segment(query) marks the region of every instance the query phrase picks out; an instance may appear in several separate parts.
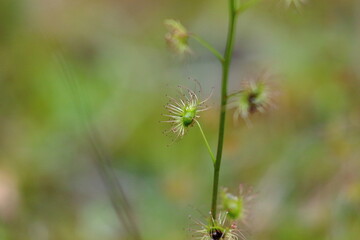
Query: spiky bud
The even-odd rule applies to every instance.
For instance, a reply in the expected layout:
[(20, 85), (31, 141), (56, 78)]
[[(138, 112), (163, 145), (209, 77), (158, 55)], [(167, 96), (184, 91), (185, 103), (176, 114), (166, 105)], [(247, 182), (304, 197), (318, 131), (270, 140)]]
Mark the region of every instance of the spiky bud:
[(172, 127), (164, 133), (171, 133), (175, 134), (175, 140), (184, 136), (188, 128), (192, 126), (197, 120), (200, 116), (199, 113), (208, 109), (206, 105), (207, 100), (211, 97), (211, 93), (205, 100), (200, 100), (196, 93), (192, 90), (182, 86), (178, 86), (180, 94), (180, 96), (178, 99), (168, 96), (170, 102), (164, 106), (166, 108), (169, 114), (162, 114), (166, 117), (169, 117), (169, 119), (161, 122), (170, 123)]
[(164, 23), (168, 30), (168, 32), (165, 36), (165, 39), (169, 47), (177, 54), (181, 56), (185, 55), (186, 54), (191, 53), (191, 50), (188, 44), (189, 34), (187, 30), (179, 21), (172, 19), (166, 19)]
[(234, 114), (234, 121), (240, 117), (246, 119), (252, 114), (258, 112), (264, 112), (267, 107), (270, 106), (270, 91), (267, 85), (262, 81), (250, 81), (245, 83), (244, 83), (242, 88), (239, 92), (234, 95), (229, 104), (229, 108), (235, 109)]
[(234, 195), (228, 192), (226, 188), (222, 190), (222, 195), (221, 193), (222, 201), (222, 209), (228, 213), (228, 215), (229, 219), (234, 220), (239, 220), (245, 223), (249, 213), (250, 205), (251, 202), (254, 196), (251, 188), (244, 189), (243, 185), (240, 185), (238, 195)]
[(210, 220), (207, 224), (197, 221), (194, 222), (201, 227), (199, 228), (201, 229), (195, 230), (194, 237), (195, 237), (202, 240), (238, 240), (239, 236), (243, 238), (243, 235), (239, 230), (235, 224), (230, 221), (227, 220), (228, 213), (224, 212), (221, 212), (215, 220), (212, 216)]

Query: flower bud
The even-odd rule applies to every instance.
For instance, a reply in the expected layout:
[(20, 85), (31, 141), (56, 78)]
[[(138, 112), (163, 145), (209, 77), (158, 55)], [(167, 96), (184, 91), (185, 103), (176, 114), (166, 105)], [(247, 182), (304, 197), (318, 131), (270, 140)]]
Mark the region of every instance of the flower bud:
[(228, 212), (229, 219), (230, 218), (234, 220), (241, 218), (242, 218), (243, 214), (243, 199), (242, 197), (238, 197), (226, 192), (224, 192), (222, 198), (222, 202), (224, 210)]
[(171, 123), (171, 128), (164, 133), (171, 133), (175, 134), (175, 140), (184, 136), (189, 127), (191, 127), (200, 117), (200, 113), (208, 109), (206, 103), (211, 96), (211, 94), (203, 100), (200, 99), (194, 91), (186, 87), (178, 86), (180, 95), (179, 99), (168, 96), (169, 100), (168, 104), (164, 106), (168, 113), (162, 115), (169, 118), (168, 119), (160, 122)]
[(228, 106), (235, 109), (234, 114), (234, 118), (235, 120), (240, 117), (246, 120), (251, 114), (258, 112), (263, 112), (271, 105), (270, 101), (271, 97), (270, 96), (270, 92), (268, 86), (262, 81), (252, 81), (250, 82), (246, 82), (243, 86), (241, 90), (236, 94), (230, 102)]
[(195, 231), (193, 235), (194, 238), (204, 240), (238, 240), (240, 236), (241, 237), (244, 236), (242, 232), (238, 229), (235, 223), (230, 220), (227, 219), (228, 213), (224, 212), (220, 212), (217, 218), (213, 218), (212, 215), (210, 220), (207, 224), (199, 221), (195, 221), (195, 224), (199, 226), (201, 228), (199, 229), (195, 229)]
[(191, 49), (189, 47), (188, 42), (189, 34), (186, 29), (180, 22), (173, 19), (166, 19), (164, 23), (168, 30), (168, 32), (165, 36), (166, 41), (169, 47), (177, 54), (181, 56), (188, 53), (191, 53)]

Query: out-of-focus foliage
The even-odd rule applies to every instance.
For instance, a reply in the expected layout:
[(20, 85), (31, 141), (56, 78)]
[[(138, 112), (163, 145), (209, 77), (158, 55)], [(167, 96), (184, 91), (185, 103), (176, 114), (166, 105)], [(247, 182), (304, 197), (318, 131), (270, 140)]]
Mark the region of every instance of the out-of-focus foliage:
[[(196, 127), (184, 139), (166, 148), (171, 141), (160, 133), (167, 127), (159, 123), (166, 93), (174, 93), (176, 84), (193, 86), (194, 82), (186, 78), (196, 78), (202, 84), (204, 95), (213, 87), (219, 89), (220, 67), (212, 55), (190, 40), (190, 44), (195, 54), (180, 62), (168, 53), (163, 37), (165, 32), (163, 21), (167, 18), (180, 19), (187, 29), (200, 35), (222, 51), (227, 27), (227, 1), (103, 0), (1, 0), (0, 8), (0, 240), (48, 239), (63, 240), (122, 239), (124, 230), (118, 221), (93, 163), (94, 154), (88, 142), (84, 119), (99, 131), (103, 149), (111, 157), (116, 171), (133, 205), (144, 239), (186, 239), (190, 237), (188, 214), (196, 214), (197, 209), (206, 214), (210, 206), (211, 180), (211, 163)], [(252, 127), (247, 127), (243, 120), (234, 125), (229, 111), (221, 184), (236, 190), (239, 183), (252, 184), (258, 193), (249, 224), (253, 228), (249, 238), (260, 240), (294, 240), (311, 239), (358, 240), (360, 236), (360, 80), (359, 59), (360, 25), (360, 2), (355, 0), (309, 0), (300, 10), (284, 7), (284, 2), (279, 0), (265, 0), (240, 17), (231, 75), (230, 92), (241, 86), (241, 80), (264, 71), (272, 73), (271, 85), (276, 91), (275, 98), (276, 109), (251, 117)], [(216, 143), (219, 95), (214, 94), (213, 108), (202, 115), (202, 124), (213, 147)]]

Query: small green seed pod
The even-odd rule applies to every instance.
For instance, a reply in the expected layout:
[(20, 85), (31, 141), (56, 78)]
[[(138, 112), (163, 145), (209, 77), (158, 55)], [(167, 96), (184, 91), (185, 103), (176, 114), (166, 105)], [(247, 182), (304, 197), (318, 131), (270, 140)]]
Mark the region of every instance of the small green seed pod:
[(183, 125), (186, 127), (190, 126), (193, 123), (196, 116), (196, 110), (194, 109), (189, 109), (191, 110), (186, 110), (183, 117), (182, 116)]
[(239, 187), (239, 192), (237, 195), (233, 195), (227, 192), (227, 189), (223, 189), (221, 196), (222, 198), (222, 209), (227, 212), (229, 218), (233, 220), (239, 220), (244, 223), (246, 224), (247, 220), (248, 220), (251, 209), (252, 202), (255, 197), (255, 195), (253, 192), (252, 188), (245, 188), (241, 183)]
[(228, 213), (229, 218), (233, 219), (234, 220), (241, 218), (243, 214), (243, 198), (240, 197), (240, 198), (229, 193), (224, 192), (223, 194), (222, 201), (223, 207)]

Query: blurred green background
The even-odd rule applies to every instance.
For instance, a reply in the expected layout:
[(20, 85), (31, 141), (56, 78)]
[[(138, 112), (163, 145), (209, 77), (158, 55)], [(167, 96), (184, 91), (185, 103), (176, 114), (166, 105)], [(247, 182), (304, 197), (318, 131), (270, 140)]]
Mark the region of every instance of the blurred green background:
[[(88, 141), (84, 120), (91, 122), (91, 126), (99, 132), (100, 147), (110, 157), (115, 172), (129, 197), (144, 239), (190, 239), (188, 214), (208, 213), (211, 199), (212, 166), (198, 129), (193, 127), (184, 139), (167, 147), (172, 140), (161, 133), (169, 126), (159, 122), (166, 99), (165, 94), (174, 95), (178, 84), (192, 87), (195, 83), (188, 77), (197, 79), (201, 83), (204, 96), (215, 86), (215, 93), (211, 101), (212, 109), (202, 115), (201, 121), (211, 145), (215, 150), (217, 136), (220, 66), (212, 55), (194, 42), (190, 42), (194, 55), (181, 61), (169, 53), (164, 41), (165, 28), (162, 21), (167, 18), (179, 19), (191, 32), (195, 32), (223, 51), (227, 27), (227, 1), (209, 0), (186, 1), (146, 0), (0, 0), (0, 240), (70, 240), (123, 239), (125, 230), (119, 222), (94, 164), (94, 151)], [(248, 239), (267, 240), (301, 240), (305, 239), (360, 240), (360, 67), (360, 2), (355, 0), (309, 0), (301, 10), (283, 8), (281, 0), (267, 0), (240, 16), (229, 90), (235, 92), (243, 79), (266, 70), (273, 75), (271, 83), (275, 92), (275, 109), (252, 117), (252, 127), (247, 127), (243, 120), (234, 125), (229, 111), (221, 179), (221, 184), (235, 193), (240, 182), (252, 186), (258, 192), (249, 223), (251, 230), (245, 230)]]

